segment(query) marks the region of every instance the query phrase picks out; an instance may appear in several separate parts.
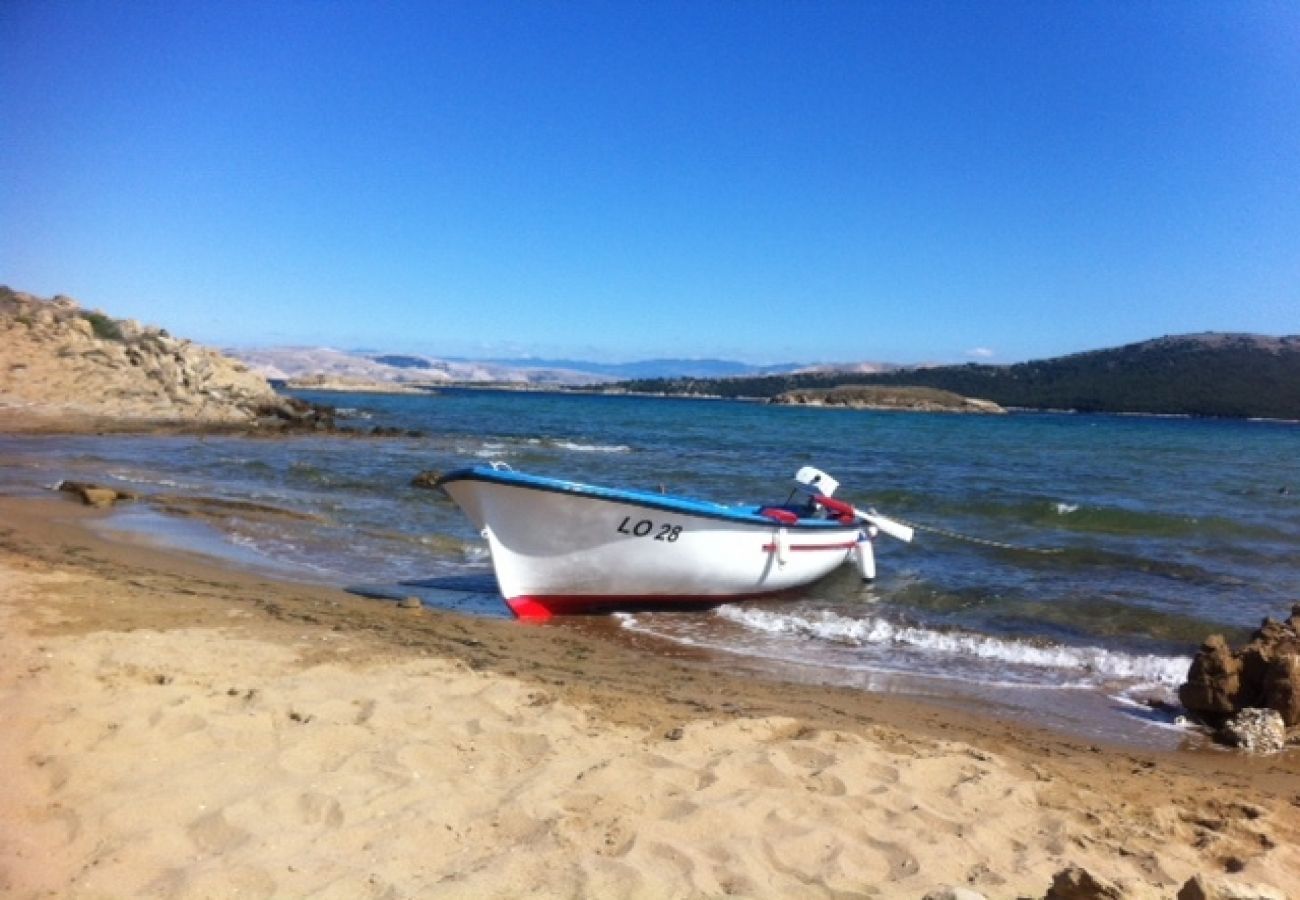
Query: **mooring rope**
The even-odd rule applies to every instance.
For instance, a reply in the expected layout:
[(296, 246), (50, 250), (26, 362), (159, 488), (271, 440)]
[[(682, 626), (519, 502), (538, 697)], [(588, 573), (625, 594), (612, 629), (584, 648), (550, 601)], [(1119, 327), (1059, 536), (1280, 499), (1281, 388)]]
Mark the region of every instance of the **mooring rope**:
[(1056, 554), (1064, 552), (1064, 548), (1044, 548), (1030, 547), (968, 535), (940, 527), (926, 525), (903, 519), (890, 513), (887, 518), (917, 530), (937, 534), (955, 540), (1017, 552), (1047, 555)]

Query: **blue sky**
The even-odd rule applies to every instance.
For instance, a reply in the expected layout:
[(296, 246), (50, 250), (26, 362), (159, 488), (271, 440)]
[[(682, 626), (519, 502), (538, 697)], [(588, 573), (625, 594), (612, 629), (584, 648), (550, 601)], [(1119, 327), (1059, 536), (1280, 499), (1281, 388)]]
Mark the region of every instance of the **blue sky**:
[(1194, 330), (1300, 332), (1300, 6), (1293, 3), (531, 2), (129, 2), (5, 0), (0, 11), (0, 282), (44, 296), (58, 293), (204, 341), (228, 345), (319, 344), (466, 355), (570, 355), (611, 360), (658, 356), (720, 356), (756, 361), (1018, 361)]

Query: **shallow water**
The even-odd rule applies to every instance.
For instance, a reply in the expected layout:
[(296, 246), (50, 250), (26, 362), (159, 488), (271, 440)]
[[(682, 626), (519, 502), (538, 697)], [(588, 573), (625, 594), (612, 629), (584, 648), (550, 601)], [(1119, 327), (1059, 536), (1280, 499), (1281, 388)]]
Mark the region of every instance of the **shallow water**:
[[(737, 402), (451, 390), (430, 396), (301, 395), (349, 409), (356, 425), (423, 429), (427, 437), (392, 439), (86, 436), (0, 438), (0, 488), (33, 493), (66, 477), (105, 481), (154, 495), (157, 502), (116, 519), (120, 525), (312, 580), (357, 587), (375, 596), (420, 595), (430, 602), (479, 614), (503, 614), (485, 547), (458, 509), (437, 494), (408, 486), (415, 473), (501, 459), (520, 470), (625, 487), (659, 489), (724, 502), (784, 501), (798, 466), (815, 464), (841, 480), (840, 496), (925, 527), (913, 545), (878, 540), (879, 579), (866, 586), (848, 568), (788, 600), (731, 605), (699, 613), (641, 613), (617, 617), (622, 628), (672, 644), (710, 649), (722, 659), (788, 677), (943, 695), (975, 692), (1072, 729), (1124, 736), (1156, 727), (1131, 698), (1171, 697), (1197, 642), (1211, 630), (1239, 636), (1266, 615), (1283, 615), (1300, 595), (1300, 427), (1291, 424), (1044, 414), (980, 417), (775, 407)], [(958, 540), (941, 530), (1031, 549), (1010, 549)]]

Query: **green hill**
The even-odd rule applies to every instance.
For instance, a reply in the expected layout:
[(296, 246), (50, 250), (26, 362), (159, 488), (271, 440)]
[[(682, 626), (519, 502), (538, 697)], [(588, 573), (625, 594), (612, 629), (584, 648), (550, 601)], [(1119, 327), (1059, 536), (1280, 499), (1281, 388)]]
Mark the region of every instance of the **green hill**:
[(619, 383), (616, 388), (632, 391), (681, 395), (770, 398), (787, 391), (861, 384), (931, 387), (1016, 408), (1233, 417), (1300, 419), (1300, 336), (1274, 337), (1244, 334), (1206, 333), (1165, 337), (1119, 347), (1006, 366), (974, 364), (906, 369), (870, 374), (823, 372), (729, 379), (653, 379)]

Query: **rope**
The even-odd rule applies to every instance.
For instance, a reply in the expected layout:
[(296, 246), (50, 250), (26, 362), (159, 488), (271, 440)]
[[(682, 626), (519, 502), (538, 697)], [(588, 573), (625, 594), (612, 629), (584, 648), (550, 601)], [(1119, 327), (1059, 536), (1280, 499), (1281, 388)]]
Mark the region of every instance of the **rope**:
[(1064, 548), (1042, 548), (1030, 547), (973, 536), (934, 526), (925, 525), (903, 519), (891, 514), (887, 518), (917, 530), (937, 534), (951, 539), (1010, 551), (1046, 555), (1056, 554), (1064, 552)]

